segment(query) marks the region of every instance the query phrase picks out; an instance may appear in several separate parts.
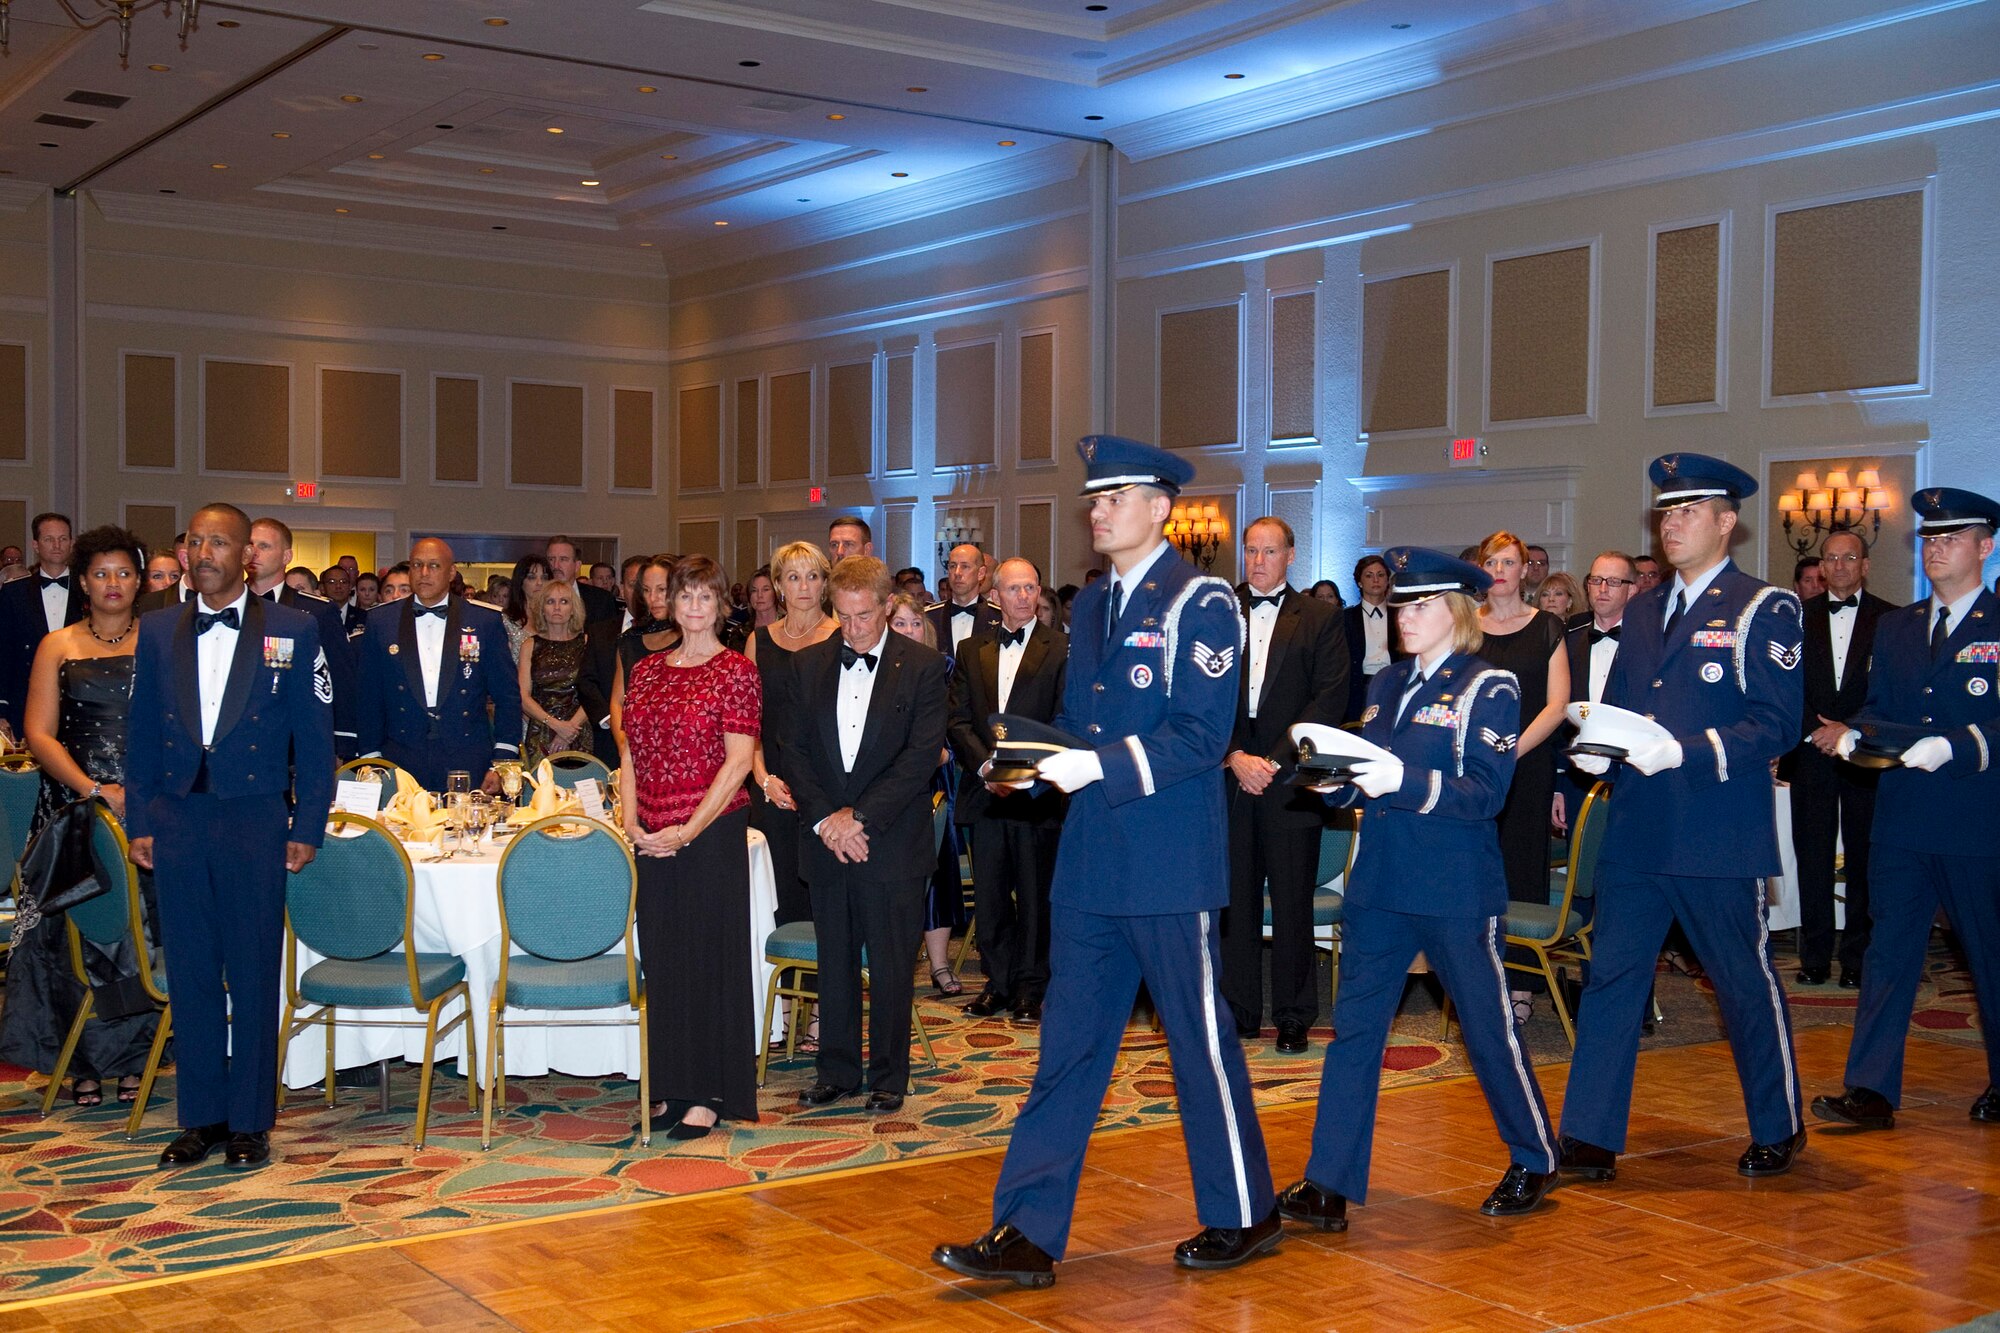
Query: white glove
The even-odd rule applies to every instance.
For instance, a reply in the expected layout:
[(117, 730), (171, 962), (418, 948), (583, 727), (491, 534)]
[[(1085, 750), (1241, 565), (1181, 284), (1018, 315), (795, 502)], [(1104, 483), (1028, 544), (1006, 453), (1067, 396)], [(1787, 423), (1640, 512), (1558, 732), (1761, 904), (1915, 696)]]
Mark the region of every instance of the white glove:
[(1935, 772), (1952, 758), (1952, 751), (1949, 741), (1940, 736), (1928, 736), (1919, 740), (1907, 748), (1900, 758), (1904, 766), (1928, 772)]
[(1352, 782), (1368, 797), (1377, 798), (1400, 789), (1403, 783), (1405, 767), (1400, 758), (1390, 758), (1365, 760), (1355, 765)]
[(1088, 749), (1068, 749), (1039, 761), (1037, 768), (1041, 775), (1066, 793), (1073, 793), (1104, 778), (1102, 763), (1096, 752)]
[(1849, 728), (1836, 743), (1835, 753), (1838, 758), (1845, 760), (1850, 757), (1860, 737), (1859, 730)]
[(1649, 776), (1681, 765), (1684, 757), (1680, 742), (1668, 737), (1641, 746), (1630, 753), (1626, 762), (1639, 772)]
[(1572, 767), (1594, 776), (1601, 776), (1608, 772), (1612, 761), (1608, 756), (1579, 752), (1569, 754), (1568, 758)]

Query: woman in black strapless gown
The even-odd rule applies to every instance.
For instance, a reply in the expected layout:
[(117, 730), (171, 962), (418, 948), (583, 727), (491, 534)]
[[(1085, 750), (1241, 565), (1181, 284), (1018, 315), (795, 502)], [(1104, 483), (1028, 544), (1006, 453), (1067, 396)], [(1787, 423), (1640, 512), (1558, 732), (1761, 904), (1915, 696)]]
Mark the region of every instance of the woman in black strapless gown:
[[(37, 652), (27, 709), (27, 738), (44, 774), (33, 823), (37, 833), (59, 809), (99, 788), (101, 797), (122, 816), (127, 717), (133, 677), (136, 630), (132, 612), (143, 566), (136, 541), (121, 529), (105, 528), (85, 533), (77, 542), (72, 569), (82, 571), (91, 609), (84, 620), (48, 635)], [(44, 916), (24, 886), (0, 1017), (0, 1060), (50, 1074), (84, 993), (71, 970), (64, 916)], [(154, 1012), (91, 1021), (70, 1064), (75, 1103), (92, 1106), (102, 1101), (101, 1080), (120, 1079), (120, 1101), (134, 1096), (159, 1017)], [(119, 954), (100, 958), (99, 978), (136, 975), (137, 962), (128, 944)], [(148, 923), (154, 918), (151, 875), (141, 874)]]

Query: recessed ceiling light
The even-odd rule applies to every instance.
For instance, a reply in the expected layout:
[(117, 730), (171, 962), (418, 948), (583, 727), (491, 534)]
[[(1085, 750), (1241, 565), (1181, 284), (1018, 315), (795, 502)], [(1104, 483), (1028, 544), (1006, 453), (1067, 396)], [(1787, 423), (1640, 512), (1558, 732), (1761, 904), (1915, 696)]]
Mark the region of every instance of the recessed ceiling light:
[(1404, 23), (1396, 23), (1390, 25), (1393, 30), (1408, 30), (1412, 25), (1404, 21)]
[(212, 170), (224, 170), (228, 169), (228, 164), (219, 162), (210, 163)]
[(717, 227), (726, 227), (731, 224), (725, 220), (717, 220), (712, 224)]
[(997, 140), (998, 146), (1007, 147), (1016, 146), (1017, 141), (1011, 140)]
[(271, 137), (275, 139), (282, 140), (288, 139), (292, 136), (287, 132), (273, 132)]
[(1091, 114), (1083, 117), (1086, 121), (1101, 121), (1105, 118), (1101, 115), (1095, 114)]
[(658, 91), (657, 87), (652, 85), (641, 85), (637, 87), (636, 91), (642, 94), (652, 94)]
[(234, 29), (240, 27), (241, 23), (235, 20), (220, 20), (216, 26), (227, 29)]
[(906, 88), (906, 92), (915, 94), (928, 93), (929, 88), (921, 86), (910, 86)]
[(157, 72), (168, 72), (172, 69), (170, 65), (154, 63), (147, 66), (150, 71)]
[(489, 167), (479, 168), (480, 174), (495, 174), (497, 169)]
[(364, 52), (375, 52), (381, 49), (379, 44), (371, 43), (362, 43), (358, 45), (357, 49)]
[(898, 171), (890, 173), (892, 178), (907, 178), (910, 173)]
[(455, 125), (451, 123), (435, 123), (434, 128), (441, 131), (449, 131), (455, 129)]
[(847, 118), (845, 114), (841, 113), (828, 113), (826, 119), (830, 121), (842, 121)]
[(741, 60), (737, 62), (739, 67), (750, 68), (759, 67), (762, 62), (755, 60)]
[(561, 134), (565, 132), (562, 127), (551, 126), (547, 128), (547, 133), (554, 134)]
[(509, 20), (505, 18), (493, 17), (481, 20), (486, 26), (495, 27), (504, 27), (509, 25)]
[(811, 202), (810, 197), (798, 197), (795, 202), (803, 203), (807, 203)]
[(371, 153), (367, 155), (369, 160), (384, 160), (387, 155), (380, 153)]
[(650, 241), (641, 241), (638, 245), (642, 248), (653, 248), (655, 243)]
[(1103, 12), (1110, 7), (1104, 4), (1090, 4), (1085, 6), (1086, 11), (1091, 12)]
[(158, 190), (158, 192), (164, 195), (172, 195), (177, 194), (177, 190), (169, 188), (163, 188)]
[(1246, 77), (1243, 73), (1230, 73), (1223, 76), (1227, 80), (1240, 80)]
[(342, 207), (338, 207), (333, 210), (336, 214), (344, 215), (350, 213), (349, 209)]
[(580, 180), (580, 185), (588, 187), (595, 187), (602, 183), (598, 180)]
[(365, 100), (361, 95), (347, 94), (341, 96), (340, 100), (345, 103), (352, 104), (359, 104)]
[(49, 149), (54, 149), (59, 147), (58, 143), (50, 141), (41, 141), (38, 146)]
[(668, 161), (672, 161), (677, 160), (677, 155), (673, 154), (661, 154), (661, 160)]
[(490, 229), (497, 231), (504, 231), (508, 229), (505, 225), (493, 225)]
[(433, 52), (425, 52), (421, 57), (424, 61), (435, 62), (444, 60), (445, 56), (441, 53)]

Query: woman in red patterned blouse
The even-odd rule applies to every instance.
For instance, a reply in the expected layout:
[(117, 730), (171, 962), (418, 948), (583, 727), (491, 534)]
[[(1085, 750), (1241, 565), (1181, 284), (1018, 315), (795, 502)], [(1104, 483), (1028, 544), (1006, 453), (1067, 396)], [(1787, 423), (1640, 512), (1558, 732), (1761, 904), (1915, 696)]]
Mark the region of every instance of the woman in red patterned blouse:
[(623, 693), (624, 762), (620, 785), (623, 824), (638, 857), (637, 931), (647, 987), (650, 1078), (659, 1099), (649, 1110), (654, 1128), (679, 1141), (703, 1138), (722, 1119), (757, 1120), (749, 876), (746, 847), (748, 798), (743, 786), (762, 721), (759, 671), (746, 658), (723, 647), (718, 636), (729, 584), (718, 564), (707, 556), (689, 555), (676, 564), (667, 592), (682, 639), (673, 649), (644, 657), (633, 669)]

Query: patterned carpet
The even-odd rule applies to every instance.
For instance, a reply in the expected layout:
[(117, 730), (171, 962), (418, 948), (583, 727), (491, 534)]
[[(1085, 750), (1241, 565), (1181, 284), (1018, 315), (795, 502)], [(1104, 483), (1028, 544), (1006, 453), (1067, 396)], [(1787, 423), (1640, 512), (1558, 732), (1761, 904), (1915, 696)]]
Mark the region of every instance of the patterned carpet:
[[(425, 1149), (411, 1147), (416, 1077), (413, 1066), (393, 1078), (394, 1109), (382, 1114), (372, 1090), (343, 1090), (338, 1107), (297, 1092), (279, 1118), (272, 1165), (252, 1173), (230, 1172), (219, 1161), (172, 1173), (153, 1169), (160, 1149), (173, 1135), (173, 1077), (164, 1075), (140, 1138), (127, 1142), (117, 1106), (82, 1110), (62, 1103), (47, 1121), (37, 1115), (43, 1078), (0, 1065), (0, 1300), (17, 1300), (374, 1241), (612, 1206), (799, 1175), (993, 1147), (1003, 1142), (1034, 1071), (1037, 1033), (998, 1021), (972, 1021), (958, 1010), (976, 987), (955, 1003), (925, 996), (920, 1007), (940, 1060), (937, 1070), (920, 1070), (905, 1112), (887, 1117), (865, 1115), (856, 1098), (816, 1112), (798, 1109), (795, 1094), (812, 1079), (810, 1061), (774, 1062), (758, 1122), (690, 1144), (636, 1145), (632, 1084), (556, 1077), (512, 1082), (490, 1153), (478, 1147), (479, 1125), (455, 1080), (443, 1080)], [(1135, 1022), (1103, 1111), (1101, 1129), (1154, 1124), (1176, 1115), (1164, 1038)], [(1467, 1073), (1457, 1040), (1440, 1041), (1436, 999), (1421, 979), (1414, 980), (1385, 1061), (1385, 1087)], [(1979, 1041), (1969, 984), (1948, 953), (1939, 948), (1919, 1000), (1918, 1029), (1948, 1039)], [(1715, 1040), (1721, 1030), (1707, 984), (1663, 971), (1657, 989), (1665, 1020), (1648, 1046)], [(1260, 1106), (1313, 1098), (1327, 1029), (1322, 1026), (1304, 1056), (1279, 1056), (1265, 1039), (1247, 1047)], [(1801, 1026), (1851, 1022), (1855, 993), (1830, 987), (1792, 988), (1794, 1021)], [(1568, 1046), (1545, 1000), (1526, 1029), (1537, 1064), (1568, 1059)]]

